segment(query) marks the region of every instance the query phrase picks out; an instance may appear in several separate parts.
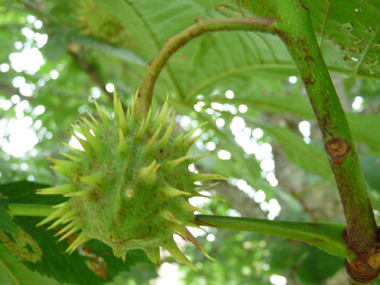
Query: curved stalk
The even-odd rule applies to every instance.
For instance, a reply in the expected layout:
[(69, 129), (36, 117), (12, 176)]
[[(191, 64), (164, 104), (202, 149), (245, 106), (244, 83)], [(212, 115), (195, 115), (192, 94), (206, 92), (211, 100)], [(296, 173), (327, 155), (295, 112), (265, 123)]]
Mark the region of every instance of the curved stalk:
[(196, 24), (184, 30), (170, 39), (167, 39), (167, 43), (149, 64), (150, 66), (145, 76), (138, 94), (139, 98), (138, 109), (137, 115), (141, 117), (147, 114), (152, 100), (154, 85), (161, 71), (170, 57), (180, 48), (193, 39), (207, 33), (223, 31), (257, 31), (273, 33), (275, 20), (274, 18), (257, 18), (248, 17), (244, 18), (234, 18), (212, 19), (204, 19), (194, 18)]
[(200, 226), (219, 227), (226, 229), (245, 231), (267, 234), (287, 238), (304, 242), (317, 247), (324, 251), (334, 255), (352, 259), (355, 255), (344, 240), (342, 233), (345, 226), (340, 224), (325, 223), (303, 222), (274, 221), (262, 219), (242, 218), (207, 215), (197, 215), (196, 220)]

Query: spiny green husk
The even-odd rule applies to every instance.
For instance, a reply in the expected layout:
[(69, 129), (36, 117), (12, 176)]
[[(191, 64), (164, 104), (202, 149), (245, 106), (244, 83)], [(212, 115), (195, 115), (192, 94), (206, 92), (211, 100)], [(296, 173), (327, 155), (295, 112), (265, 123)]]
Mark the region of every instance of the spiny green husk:
[[(79, 123), (72, 127), (87, 139), (81, 140), (74, 132), (69, 132), (77, 138), (85, 151), (81, 151), (71, 148), (75, 154), (62, 154), (71, 161), (46, 158), (56, 164), (51, 168), (70, 179), (70, 184), (36, 190), (37, 194), (58, 194), (71, 198), (65, 203), (55, 206), (57, 210), (38, 224), (39, 226), (56, 219), (49, 229), (54, 228), (61, 224), (67, 224), (56, 234), (61, 236), (60, 241), (80, 230), (78, 238), (65, 250), (71, 254), (76, 248), (90, 239), (96, 238), (111, 246), (115, 255), (124, 259), (127, 251), (134, 248), (143, 248), (151, 260), (160, 265), (159, 246), (165, 248), (176, 259), (195, 269), (179, 249), (173, 239), (173, 234), (177, 234), (195, 244), (203, 254), (210, 258), (203, 248), (185, 226), (198, 227), (195, 221), (194, 211), (206, 212), (191, 205), (187, 200), (192, 196), (202, 196), (197, 192), (199, 185), (194, 185), (194, 181), (226, 179), (219, 175), (213, 174), (193, 174), (188, 169), (188, 165), (198, 159), (187, 155), (188, 150), (199, 136), (189, 140), (195, 129), (184, 136), (179, 136), (174, 140), (170, 138), (174, 122), (175, 112), (168, 111), (167, 99), (161, 111), (157, 111), (153, 120), (151, 109), (145, 118), (138, 120), (136, 112), (137, 94), (133, 99), (125, 118), (120, 99), (114, 94), (114, 120), (111, 120), (94, 100), (103, 123), (101, 123), (89, 114), (91, 119), (82, 118), (89, 130)], [(170, 113), (172, 113), (170, 123), (166, 129)]]

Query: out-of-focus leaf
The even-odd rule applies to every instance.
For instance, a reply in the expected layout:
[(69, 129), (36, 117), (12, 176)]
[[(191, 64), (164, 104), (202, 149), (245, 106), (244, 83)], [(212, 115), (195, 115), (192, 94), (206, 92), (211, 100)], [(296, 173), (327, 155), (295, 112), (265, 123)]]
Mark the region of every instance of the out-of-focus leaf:
[(8, 212), (7, 206), (8, 202), (6, 198), (0, 195), (0, 230), (4, 230), (10, 233), (14, 233), (15, 234), (19, 232), (20, 231), (19, 227), (15, 224)]
[(101, 51), (105, 53), (124, 60), (128, 62), (134, 63), (138, 65), (146, 67), (147, 66), (147, 62), (142, 58), (131, 51), (128, 50), (122, 47), (109, 45), (107, 44), (102, 43), (94, 39), (89, 37), (78, 36), (74, 36), (70, 39), (81, 43), (88, 47)]
[[(268, 242), (268, 248), (270, 252), (268, 259), (271, 269), (280, 273), (288, 269), (293, 267), (308, 250), (309, 250), (310, 246), (304, 244), (297, 241), (276, 237), (271, 237)], [(281, 256), (281, 258), (278, 257)]]
[(253, 95), (243, 99), (239, 97), (232, 99), (220, 98), (214, 99), (206, 99), (202, 101), (209, 102), (215, 102), (231, 104), (244, 104), (253, 108), (275, 113), (290, 113), (306, 119), (310, 119), (314, 118), (313, 110), (312, 109), (310, 103), (306, 97), (302, 96), (293, 96), (289, 97), (279, 96), (264, 96)]
[(297, 135), (288, 129), (278, 126), (262, 123), (255, 122), (257, 123), (255, 124), (267, 132), (269, 136), (273, 137), (277, 143), (281, 145), (287, 154), (290, 161), (299, 167), (307, 171), (308, 172), (317, 174), (326, 179), (332, 183), (334, 183), (334, 179), (330, 169), (328, 159), (324, 151), (311, 144), (306, 144), (301, 137)]
[(34, 204), (50, 205), (54, 205), (59, 204), (64, 202), (68, 199), (58, 195), (36, 195), (34, 190), (42, 188), (51, 187), (50, 185), (42, 184), (26, 181), (18, 181), (20, 182), (15, 182), (1, 185), (1, 192), (3, 195), (8, 197), (8, 203)]
[(307, 284), (320, 284), (326, 279), (333, 276), (339, 269), (343, 268), (345, 263), (343, 258), (331, 255), (313, 247), (310, 247), (308, 255), (299, 266), (297, 269), (297, 275), (300, 279), (302, 281)]
[(72, 29), (67, 29), (64, 27), (56, 26), (54, 25), (50, 28), (54, 31), (49, 35), (48, 41), (45, 45), (41, 50), (46, 58), (52, 61), (56, 61), (62, 57), (63, 55), (67, 50), (67, 46), (71, 32), (74, 30)]
[(1, 284), (14, 285), (57, 285), (61, 284), (54, 279), (46, 276), (40, 275), (39, 273), (30, 271), (24, 264), (14, 256), (2, 245), (0, 245), (0, 276)]
[(7, 0), (6, 3), (6, 5), (10, 6), (17, 0)]
[(378, 130), (380, 126), (380, 115), (358, 114), (346, 114), (349, 125), (352, 133), (355, 139), (362, 141), (375, 148), (380, 150), (380, 133)]
[(366, 156), (361, 159), (361, 163), (364, 176), (367, 182), (371, 188), (377, 190), (380, 194), (380, 157), (370, 156)]

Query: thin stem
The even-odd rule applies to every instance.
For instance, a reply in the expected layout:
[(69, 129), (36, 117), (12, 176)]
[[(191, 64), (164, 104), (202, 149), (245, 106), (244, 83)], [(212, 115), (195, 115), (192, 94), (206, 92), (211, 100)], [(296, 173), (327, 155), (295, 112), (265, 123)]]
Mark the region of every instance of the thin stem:
[(9, 212), (12, 216), (28, 216), (45, 217), (49, 215), (55, 211), (55, 209), (53, 209), (51, 205), (43, 205), (23, 204), (8, 204)]
[(270, 221), (272, 220), (261, 219), (241, 218), (220, 216), (206, 215), (197, 215), (196, 220), (199, 225), (214, 227), (219, 227), (225, 229), (254, 232), (266, 234), (302, 241), (315, 246), (331, 254), (347, 258), (354, 258), (355, 254), (350, 249), (343, 239), (342, 232), (344, 225), (338, 224), (306, 222)]
[(150, 67), (144, 78), (143, 82), (139, 91), (139, 95), (138, 115), (141, 117), (145, 116), (148, 112), (152, 100), (154, 85), (161, 71), (170, 57), (180, 48), (193, 39), (207, 33), (222, 31), (257, 31), (273, 33), (275, 20), (274, 18), (248, 18), (234, 18), (212, 19), (204, 19), (194, 18), (196, 24), (188, 28), (171, 38), (167, 40), (167, 43), (150, 63), (149, 62)]
[(377, 269), (370, 268), (366, 264), (369, 257), (369, 253), (377, 239), (376, 224), (357, 153), (345, 115), (335, 90), (321, 52), (316, 40), (307, 8), (299, 0), (272, 0), (279, 20), (275, 24), (276, 34), (283, 40), (292, 56), (307, 90), (316, 117), (323, 136), (325, 147), (340, 195), (346, 217), (347, 229), (347, 241), (351, 249), (357, 256), (356, 260), (352, 261), (361, 277), (367, 276), (370, 281), (374, 274), (378, 274)]

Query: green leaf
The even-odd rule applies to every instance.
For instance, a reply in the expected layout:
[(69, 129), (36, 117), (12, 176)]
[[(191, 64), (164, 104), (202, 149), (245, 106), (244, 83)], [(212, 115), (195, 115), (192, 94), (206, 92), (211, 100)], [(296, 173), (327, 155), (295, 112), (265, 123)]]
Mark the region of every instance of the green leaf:
[(15, 4), (13, 3), (17, 0), (6, 0), (6, 4), (7, 6), (11, 6), (13, 4)]
[(30, 262), (23, 262), (27, 267), (33, 271), (37, 270), (39, 272), (53, 278), (62, 283), (75, 284), (101, 284), (106, 283), (104, 279), (98, 276), (93, 272), (89, 268), (86, 264), (86, 259), (80, 256), (77, 251), (70, 255), (65, 253), (64, 253), (69, 244), (65, 241), (57, 243), (57, 238), (52, 236), (57, 232), (53, 230), (46, 231), (47, 226), (36, 227), (35, 225), (42, 220), (41, 218), (31, 217), (14, 217), (17, 224), (37, 242), (43, 253), (41, 261), (36, 263)]
[(1, 284), (14, 285), (37, 285), (35, 284), (44, 285), (57, 285), (62, 284), (51, 278), (45, 276), (38, 274), (40, 273), (30, 271), (25, 265), (14, 256), (2, 245), (0, 245), (0, 276)]
[[(268, 248), (270, 252), (268, 259), (270, 266), (271, 270), (279, 272), (282, 272), (295, 266), (302, 256), (307, 252), (310, 247), (297, 241), (275, 237), (271, 237), (268, 242)], [(281, 256), (281, 258), (278, 257)]]
[(207, 11), (211, 10), (214, 7), (218, 4), (224, 2), (221, 0), (210, 0), (206, 1), (200, 0), (195, 0), (193, 1), (201, 5), (202, 5), (203, 8)]
[(277, 126), (263, 123), (254, 123), (268, 133), (272, 137), (276, 140), (276, 142), (282, 146), (286, 153), (290, 161), (299, 167), (311, 173), (317, 174), (323, 177), (332, 183), (334, 183), (334, 179), (330, 169), (328, 160), (327, 156), (324, 151), (311, 144), (306, 144), (300, 136), (298, 136), (287, 128)]
[(360, 114), (346, 114), (347, 118), (353, 137), (358, 140), (366, 143), (370, 146), (379, 150), (380, 148), (380, 132), (377, 131), (380, 125), (380, 115)]
[(50, 35), (49, 36), (48, 42), (46, 44), (41, 50), (46, 58), (52, 61), (56, 61), (60, 59), (67, 50), (68, 38), (66, 31), (56, 31)]
[[(101, 278), (91, 271), (86, 264), (92, 261), (87, 258), (79, 255), (77, 251), (71, 255), (63, 254), (68, 246), (67, 241), (56, 242), (57, 238), (52, 236), (56, 233), (52, 230), (46, 231), (47, 225), (39, 227), (34, 226), (43, 218), (17, 216), (15, 219), (16, 223), (38, 243), (43, 253), (41, 261), (36, 263), (30, 262), (24, 262), (31, 270), (37, 271), (50, 277), (53, 277), (60, 282), (71, 284), (94, 284), (103, 284), (106, 280)], [(67, 199), (56, 195), (35, 195), (34, 189), (44, 188), (49, 186), (32, 182), (23, 181), (2, 185), (2, 192), (10, 196), (9, 203), (24, 203), (30, 204), (34, 202), (39, 204), (50, 205), (55, 205), (63, 202)], [(128, 253), (126, 263), (123, 263), (122, 259), (111, 256), (102, 256), (107, 266), (108, 281), (115, 277), (122, 271), (127, 271), (133, 265), (139, 262), (146, 262), (150, 263), (143, 250), (133, 250)], [(92, 240), (85, 244), (94, 252), (99, 255), (112, 252), (110, 247), (98, 241)]]
[(370, 156), (366, 156), (361, 159), (361, 163), (364, 176), (367, 183), (369, 184), (370, 188), (377, 190), (380, 194), (380, 157), (378, 156), (372, 156), (368, 155)]
[(92, 48), (113, 56), (124, 60), (128, 62), (143, 66), (146, 68), (147, 64), (147, 61), (146, 61), (142, 58), (136, 54), (122, 47), (109, 45), (107, 44), (102, 43), (93, 38), (89, 37), (79, 36), (72, 36), (71, 39), (73, 40), (81, 43), (88, 47)]
[(15, 224), (8, 212), (8, 206), (7, 208), (8, 202), (7, 200), (4, 196), (3, 198), (0, 194), (0, 230), (4, 230), (10, 233), (16, 234), (17, 233), (20, 231), (19, 227)]
[(246, 98), (242, 98), (242, 96), (236, 97), (238, 98), (228, 99), (219, 97), (214, 99), (208, 98), (201, 101), (208, 102), (215, 102), (231, 104), (244, 104), (248, 106), (269, 112), (276, 113), (283, 113), (287, 112), (298, 116), (301, 118), (310, 119), (314, 119), (314, 114), (310, 104), (306, 97), (299, 95), (289, 97), (279, 96), (265, 96), (251, 95)]
[[(312, 0), (303, 1), (304, 5), (309, 8), (311, 14), (313, 27), (324, 56), (327, 61), (328, 66), (337, 69), (357, 75), (364, 75), (379, 78), (380, 67), (378, 64), (380, 48), (380, 35), (378, 31), (380, 28), (380, 3), (377, 1), (369, 1), (355, 0), (345, 1), (343, 6), (340, 1), (330, 1), (328, 4), (324, 1), (320, 0), (316, 1)], [(329, 56), (330, 54), (335, 56)]]
[(345, 266), (344, 260), (343, 258), (331, 255), (324, 252), (315, 248), (310, 248), (307, 256), (300, 265), (297, 269), (297, 275), (301, 281), (307, 284), (322, 284), (322, 282), (328, 278), (332, 277), (336, 272)]
[(1, 185), (1, 192), (3, 195), (8, 197), (8, 203), (32, 204), (53, 205), (59, 204), (64, 202), (68, 199), (58, 195), (36, 195), (34, 190), (42, 188), (51, 187), (50, 185), (26, 181), (20, 181)]

